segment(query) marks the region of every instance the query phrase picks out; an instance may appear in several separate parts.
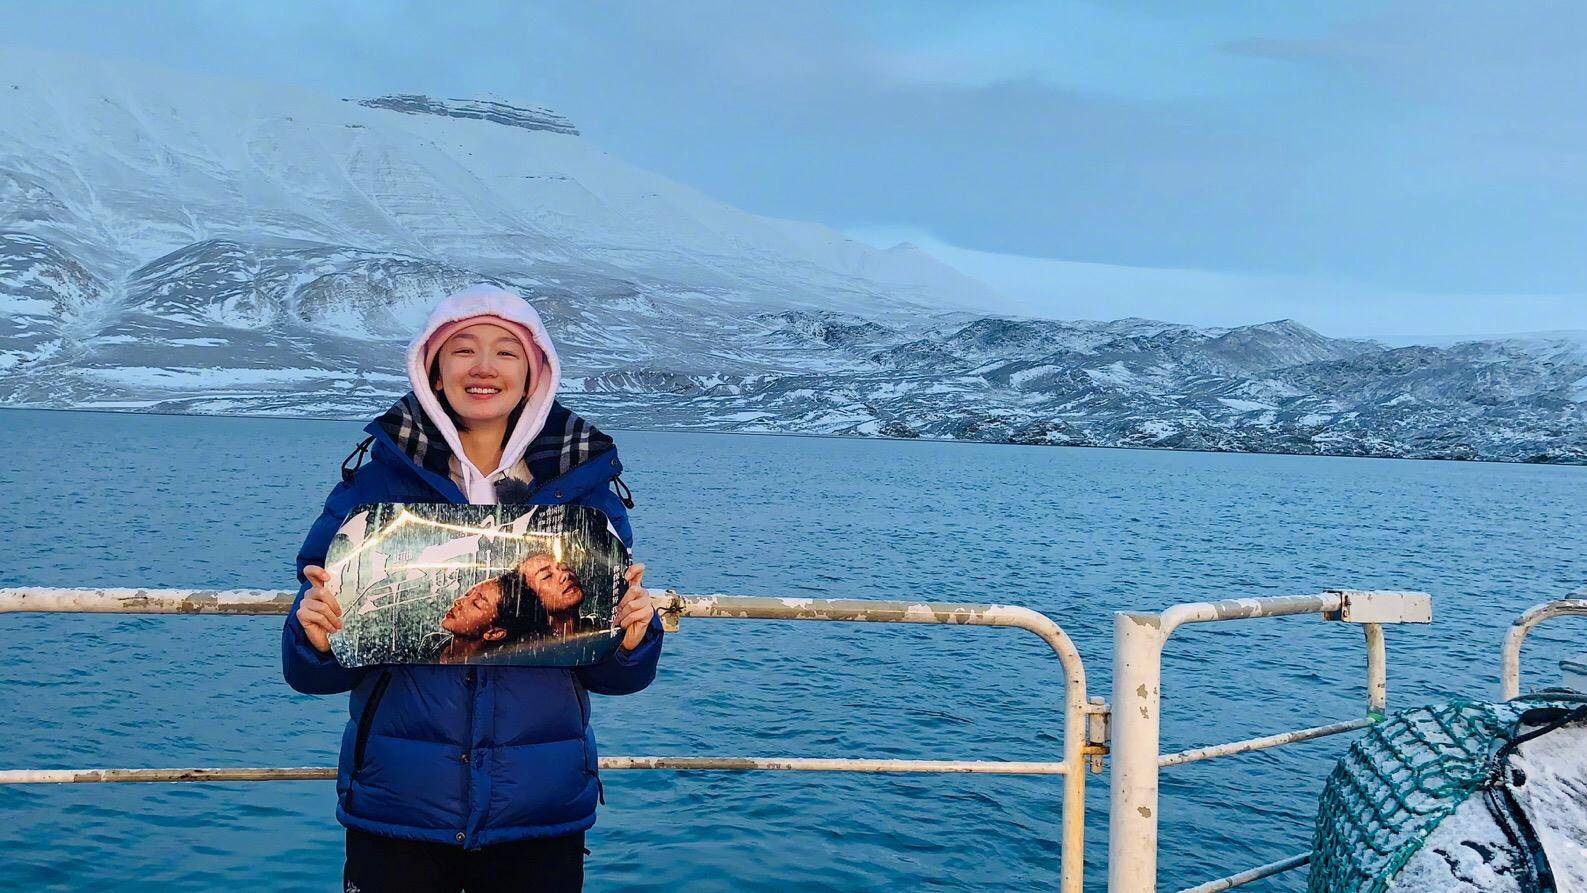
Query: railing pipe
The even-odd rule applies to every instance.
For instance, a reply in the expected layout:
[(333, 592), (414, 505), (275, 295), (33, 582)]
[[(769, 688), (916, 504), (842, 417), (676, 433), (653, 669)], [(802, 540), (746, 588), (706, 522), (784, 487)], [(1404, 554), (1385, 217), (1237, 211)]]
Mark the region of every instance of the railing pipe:
[[(1088, 704), (1083, 661), (1069, 636), (1051, 618), (1026, 608), (1004, 605), (735, 596), (731, 595), (686, 596), (668, 589), (651, 600), (667, 627), (675, 629), (680, 617), (921, 623), (1022, 628), (1042, 638), (1058, 657), (1064, 676), (1064, 750), (1062, 763), (979, 763), (970, 761), (834, 760), (796, 758), (710, 758), (644, 757), (624, 758), (649, 764), (613, 768), (762, 769), (881, 772), (936, 771), (1063, 775), (1064, 783), (1062, 813), (1061, 886), (1062, 893), (1081, 893), (1083, 884), (1086, 736), (1089, 715), (1107, 708)], [(0, 589), (0, 611), (185, 614), (284, 614), (289, 610), (296, 591), (231, 590), (83, 589), (26, 587)], [(153, 770), (42, 770), (60, 773), (59, 781), (110, 781), (253, 780), (224, 773), (256, 773), (267, 770), (157, 769)], [(321, 772), (307, 769), (285, 772)]]
[(242, 589), (59, 588), (38, 587), (0, 588), (0, 613), (19, 612), (266, 615), (288, 613), (297, 591)]
[(1223, 744), (1206, 746), (1164, 755), (1159, 758), (1159, 767), (1183, 764), (1292, 744), (1357, 730), (1371, 726), (1376, 720), (1368, 717)]
[(1328, 613), (1342, 610), (1345, 593), (1334, 591), (1315, 595), (1285, 596), (1223, 600), (1209, 603), (1189, 603), (1172, 606), (1161, 614), (1165, 639), (1180, 627), (1187, 624), (1268, 617)]
[[(1319, 594), (1239, 599), (1175, 605), (1158, 614), (1120, 612), (1114, 618), (1113, 730), (1108, 893), (1155, 893), (1159, 816), (1159, 768), (1283, 744), (1359, 728), (1381, 717), (1386, 704), (1386, 655), (1380, 623), (1429, 622), (1432, 602), (1427, 594), (1330, 590)], [(1336, 724), (1160, 756), (1162, 651), (1169, 637), (1180, 627), (1190, 624), (1317, 613), (1364, 626), (1367, 653), (1368, 719)]]
[(1217, 893), (1276, 875), (1309, 864), (1312, 857), (1310, 853), (1303, 853), (1210, 882), (1180, 891), (1180, 893)]
[(1159, 615), (1121, 612), (1115, 615), (1113, 698), (1113, 729), (1108, 891), (1112, 893), (1153, 893), (1156, 889), (1156, 866), (1159, 800), (1161, 673), (1162, 651), (1170, 635), (1182, 625), (1228, 620), (1337, 611), (1344, 601), (1338, 592), (1317, 595), (1243, 599), (1174, 605)]
[(338, 777), (335, 767), (215, 767), (211, 768), (188, 768), (26, 769), (0, 770), (0, 785), (90, 783), (217, 782), (327, 780)]
[(1535, 606), (1523, 613), (1512, 625), (1508, 631), (1503, 645), (1501, 676), (1501, 700), (1507, 700), (1520, 696), (1520, 654), (1523, 643), (1532, 629), (1546, 620), (1561, 616), (1587, 616), (1587, 599), (1574, 598), (1554, 601)]
[(1161, 655), (1167, 636), (1159, 615), (1120, 612), (1114, 616), (1113, 729), (1110, 806), (1108, 878), (1109, 893), (1154, 893), (1156, 881)]
[(1066, 893), (1081, 893), (1083, 884), (1084, 804), (1087, 717), (1094, 709), (1087, 701), (1085, 672), (1079, 652), (1061, 627), (1043, 614), (1019, 606), (954, 603), (922, 603), (832, 599), (781, 598), (720, 595), (684, 596), (670, 590), (652, 601), (663, 617), (726, 617), (768, 619), (959, 624), (1021, 628), (1039, 635), (1056, 653), (1065, 674), (1064, 746), (1064, 795), (1061, 807), (1063, 841), (1061, 851), (1061, 889)]
[[(885, 774), (1065, 775), (1069, 767), (1062, 762), (1022, 761), (978, 761), (725, 757), (610, 756), (599, 758), (600, 770), (751, 771), (851, 772)], [(225, 768), (0, 770), (0, 785), (25, 784), (152, 782), (279, 781), (335, 779), (337, 771), (335, 767)]]
[(1382, 721), (1386, 716), (1387, 694), (1386, 645), (1382, 625), (1377, 623), (1363, 623), (1362, 628), (1364, 635), (1367, 654), (1367, 680), (1368, 716), (1371, 721)]

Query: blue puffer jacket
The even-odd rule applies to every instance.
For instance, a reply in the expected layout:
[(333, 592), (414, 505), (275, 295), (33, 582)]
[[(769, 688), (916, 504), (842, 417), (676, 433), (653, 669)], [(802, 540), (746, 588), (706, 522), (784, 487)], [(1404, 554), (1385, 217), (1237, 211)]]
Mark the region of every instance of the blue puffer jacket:
[[(613, 695), (638, 692), (653, 680), (663, 640), (659, 620), (654, 620), (640, 646), (600, 664), (576, 669), (500, 666), (391, 666), (349, 669), (311, 647), (295, 615), (296, 602), (284, 628), (282, 657), (285, 680), (298, 691), (319, 695), (351, 691), (349, 720), (342, 735), (337, 786), (337, 818), (348, 827), (390, 837), (457, 844), (470, 849), (527, 838), (563, 835), (591, 827), (601, 793), (588, 692)], [(411, 393), (365, 429), (372, 437), (369, 461), (342, 475), (297, 557), (301, 598), (309, 585), (301, 570), (309, 564), (322, 565), (332, 537), (353, 506), (374, 502), (467, 502), (448, 474), (449, 450)], [(557, 403), (525, 456), (536, 484), (515, 503), (592, 505), (608, 514), (624, 542), (633, 543), (624, 503), (608, 486), (622, 469), (612, 440)]]

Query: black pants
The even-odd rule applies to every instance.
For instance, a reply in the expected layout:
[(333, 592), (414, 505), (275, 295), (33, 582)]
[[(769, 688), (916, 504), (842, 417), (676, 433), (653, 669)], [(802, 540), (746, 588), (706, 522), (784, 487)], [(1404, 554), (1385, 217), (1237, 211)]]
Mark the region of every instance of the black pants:
[(499, 844), (471, 852), (454, 845), (402, 840), (347, 829), (343, 893), (459, 893), (579, 893), (583, 884), (584, 833)]

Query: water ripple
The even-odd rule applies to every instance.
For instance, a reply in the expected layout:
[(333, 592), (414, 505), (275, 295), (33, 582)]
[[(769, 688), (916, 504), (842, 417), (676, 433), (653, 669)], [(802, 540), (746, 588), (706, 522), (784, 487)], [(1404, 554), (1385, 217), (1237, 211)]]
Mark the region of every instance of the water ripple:
[[(692, 592), (806, 593), (848, 597), (997, 601), (1031, 606), (1061, 621), (1085, 656), (1093, 694), (1107, 694), (1112, 610), (1158, 608), (1177, 601), (1313, 591), (1333, 585), (1427, 589), (1437, 597), (1437, 624), (1389, 631), (1391, 701), (1402, 706), (1497, 688), (1497, 648), (1505, 623), (1524, 606), (1587, 583), (1587, 473), (1584, 469), (701, 435), (620, 433), (642, 557), (654, 582)], [(991, 629), (685, 621), (647, 693), (595, 702), (603, 753), (1051, 759), (1061, 750), (1061, 677), (1046, 645), (1024, 633)], [(288, 587), (294, 555), (359, 427), (353, 424), (0, 411), (2, 529), (10, 547), (0, 584)], [(1056, 886), (1060, 780), (1041, 778), (609, 772), (608, 805), (591, 837), (591, 889), (754, 891), (875, 889), (1046, 890)], [(0, 669), (8, 767), (328, 764), (334, 760), (346, 699), (297, 696), (278, 677), (279, 618), (0, 615), (12, 647)], [(223, 884), (242, 889), (323, 890), (340, 871), (341, 839), (327, 782), (0, 787), (0, 843), (7, 882), (26, 889), (207, 890)], [(1363, 699), (1360, 631), (1296, 619), (1184, 630), (1165, 655), (1163, 746), (1176, 749), (1359, 715)], [(1334, 739), (1169, 770), (1163, 777), (1162, 887), (1174, 889), (1304, 849), (1323, 776), (1340, 747)], [(1527, 660), (1538, 673), (1581, 645), (1578, 629), (1540, 629)], [(1101, 889), (1106, 777), (1089, 787), (1091, 889)], [(1267, 889), (1300, 889), (1296, 873)]]

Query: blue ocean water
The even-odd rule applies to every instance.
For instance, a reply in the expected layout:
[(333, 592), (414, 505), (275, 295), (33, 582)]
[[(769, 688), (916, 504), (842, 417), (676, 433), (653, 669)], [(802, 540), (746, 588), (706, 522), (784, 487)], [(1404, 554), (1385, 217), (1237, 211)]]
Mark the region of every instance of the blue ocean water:
[[(1423, 589), (1435, 595), (1435, 624), (1389, 630), (1391, 707), (1496, 691), (1502, 630), (1522, 608), (1587, 584), (1587, 469), (1548, 467), (619, 431), (647, 583), (693, 592), (1014, 602), (1048, 613), (1069, 631), (1086, 659), (1092, 694), (1108, 695), (1112, 611), (1226, 597), (1313, 592), (1332, 586)], [(604, 753), (1049, 759), (1061, 749), (1060, 676), (1050, 650), (1033, 636), (1014, 630), (691, 620), (668, 640), (657, 684), (635, 697), (597, 699), (595, 718)], [(12, 411), (0, 411), (0, 540), (7, 546), (0, 584), (291, 587), (294, 554), (362, 426), (353, 423)], [(1059, 779), (742, 773), (607, 772), (608, 804), (590, 838), (589, 889), (739, 891), (906, 889), (1045, 890), (1057, 886)], [(279, 618), (140, 617), (1, 614), (0, 709), (5, 768), (331, 765), (347, 699), (296, 695), (279, 679)], [(324, 890), (336, 887), (342, 850), (328, 781), (242, 784), (23, 786), (0, 788), (0, 886), (19, 889), (188, 890)], [(1164, 687), (1164, 748), (1179, 748), (1361, 715), (1364, 659), (1359, 630), (1304, 617), (1185, 629), (1169, 646)], [(1171, 890), (1306, 849), (1317, 794), (1342, 738), (1164, 771), (1160, 886)], [(1559, 657), (1587, 650), (1579, 621), (1561, 621), (1536, 633), (1525, 658), (1531, 681), (1550, 681)], [(1102, 889), (1107, 776), (1091, 777), (1088, 888)], [(1303, 889), (1303, 871), (1267, 888)]]

